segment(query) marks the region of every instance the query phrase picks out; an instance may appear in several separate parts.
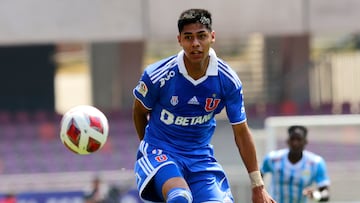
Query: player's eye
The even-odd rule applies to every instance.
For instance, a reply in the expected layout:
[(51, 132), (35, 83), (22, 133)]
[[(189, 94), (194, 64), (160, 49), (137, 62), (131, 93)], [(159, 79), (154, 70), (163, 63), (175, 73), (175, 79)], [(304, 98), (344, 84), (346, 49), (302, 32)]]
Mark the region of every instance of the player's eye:
[(192, 40), (194, 38), (192, 36), (188, 35), (187, 35), (183, 38), (186, 40)]
[(200, 37), (198, 38), (202, 40), (207, 38), (207, 34), (201, 34), (197, 37)]

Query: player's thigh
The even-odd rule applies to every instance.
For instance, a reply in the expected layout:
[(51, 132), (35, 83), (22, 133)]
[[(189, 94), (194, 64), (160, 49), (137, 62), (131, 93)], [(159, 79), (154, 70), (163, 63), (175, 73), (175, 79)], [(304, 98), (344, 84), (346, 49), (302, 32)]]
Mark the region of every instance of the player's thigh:
[(181, 177), (183, 176), (177, 165), (177, 161), (167, 154), (149, 154), (149, 155), (141, 157), (136, 162), (134, 170), (136, 175), (137, 187), (142, 198), (142, 199), (155, 202), (159, 202), (163, 201), (166, 196), (167, 192), (174, 187), (187, 188), (185, 180)]
[(215, 202), (222, 203), (233, 203), (233, 197), (231, 193), (230, 186), (227, 177), (223, 171), (204, 171), (202, 172), (198, 172), (194, 173), (187, 178), (187, 182), (188, 182), (194, 198), (194, 203), (208, 202), (217, 203)]

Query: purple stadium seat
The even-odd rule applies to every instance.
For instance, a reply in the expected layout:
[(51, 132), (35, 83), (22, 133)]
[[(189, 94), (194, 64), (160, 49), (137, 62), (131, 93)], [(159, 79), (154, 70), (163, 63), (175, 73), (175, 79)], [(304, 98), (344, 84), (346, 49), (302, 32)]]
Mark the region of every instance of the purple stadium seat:
[(351, 104), (348, 102), (344, 102), (341, 106), (342, 110), (341, 113), (344, 114), (351, 114), (352, 113), (351, 110)]
[(333, 114), (333, 104), (329, 102), (327, 103), (322, 103), (320, 106), (320, 113), (323, 114)]
[(1, 138), (9, 141), (10, 143), (10, 139), (12, 141), (16, 139), (17, 133), (17, 131), (16, 126), (12, 125), (8, 124), (10, 125), (7, 125), (1, 126), (1, 130), (2, 134), (1, 133)]
[(301, 115), (312, 115), (317, 114), (317, 110), (315, 109), (311, 103), (306, 102), (302, 104), (300, 108), (299, 113)]
[(14, 118), (14, 122), (19, 123), (29, 123), (31, 119), (30, 118), (30, 113), (25, 111), (17, 111), (16, 113), (15, 111)]
[(266, 116), (278, 116), (280, 112), (279, 111), (279, 105), (274, 103), (267, 103), (265, 106)]

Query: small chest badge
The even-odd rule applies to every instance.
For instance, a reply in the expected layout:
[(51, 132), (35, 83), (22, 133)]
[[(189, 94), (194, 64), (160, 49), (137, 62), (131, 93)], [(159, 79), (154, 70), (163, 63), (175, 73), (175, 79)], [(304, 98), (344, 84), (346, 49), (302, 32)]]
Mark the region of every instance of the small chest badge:
[(172, 96), (170, 102), (173, 106), (177, 105), (178, 103), (178, 96)]

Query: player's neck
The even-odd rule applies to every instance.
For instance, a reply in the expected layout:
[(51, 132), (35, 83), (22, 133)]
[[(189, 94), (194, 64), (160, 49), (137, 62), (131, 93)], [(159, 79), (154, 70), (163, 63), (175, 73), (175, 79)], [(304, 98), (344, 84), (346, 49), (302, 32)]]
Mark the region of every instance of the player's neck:
[(302, 158), (302, 154), (303, 156), (302, 152), (299, 153), (289, 152), (288, 156), (288, 160), (292, 163), (294, 164), (301, 160)]
[(184, 58), (185, 68), (186, 68), (188, 75), (194, 79), (195, 80), (199, 79), (204, 76), (205, 76), (209, 62), (209, 57), (206, 58), (200, 62), (196, 63), (193, 63), (185, 57)]

